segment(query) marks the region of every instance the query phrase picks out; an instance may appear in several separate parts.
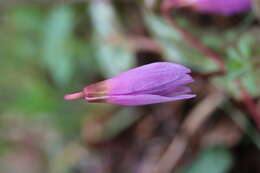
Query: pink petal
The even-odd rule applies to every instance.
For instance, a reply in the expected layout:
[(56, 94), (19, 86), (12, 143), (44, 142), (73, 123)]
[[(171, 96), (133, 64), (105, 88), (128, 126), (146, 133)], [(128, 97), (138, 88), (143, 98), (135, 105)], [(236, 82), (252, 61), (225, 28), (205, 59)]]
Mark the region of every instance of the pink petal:
[(203, 12), (208, 13), (221, 14), (226, 15), (230, 15), (247, 11), (251, 8), (251, 0), (198, 0), (197, 5), (197, 10)]
[[(172, 96), (176, 90), (178, 91), (179, 89), (184, 87), (185, 85), (194, 81), (192, 77), (186, 74), (183, 74), (178, 80), (168, 83), (164, 84), (159, 87), (153, 88), (148, 89), (150, 90), (137, 91), (139, 92), (131, 93), (132, 94), (151, 94), (164, 96), (168, 96), (169, 92)], [(180, 94), (176, 94), (174, 95), (178, 95)]]
[(156, 90), (161, 87), (168, 84), (173, 83), (176, 81), (176, 85), (178, 85), (178, 80), (182, 79), (186, 74), (190, 72), (190, 70), (182, 65), (172, 63), (162, 62), (154, 63), (142, 66), (128, 71), (114, 77), (105, 81), (106, 85), (108, 89), (108, 95), (119, 95), (134, 94), (141, 93), (146, 94), (146, 92), (150, 92), (155, 89)]
[(143, 95), (127, 95), (109, 96), (105, 96), (93, 98), (89, 98), (85, 97), (85, 99), (89, 102), (103, 102), (111, 104), (115, 104), (129, 106), (138, 106), (142, 105), (158, 103), (167, 102), (178, 100), (187, 99), (195, 97), (196, 95), (191, 94), (187, 94), (171, 97), (162, 96), (156, 95), (145, 94)]
[(165, 91), (167, 92), (163, 93), (163, 96), (172, 97), (180, 95), (186, 94), (192, 91), (191, 90), (190, 88), (185, 86), (181, 86), (181, 87), (175, 89), (171, 91)]
[(166, 4), (165, 2), (165, 6), (170, 6), (172, 5), (176, 7), (176, 8), (189, 7), (190, 7), (202, 13), (214, 14), (223, 15), (231, 15), (240, 13), (245, 12), (250, 10), (252, 6), (252, 0), (168, 0)]

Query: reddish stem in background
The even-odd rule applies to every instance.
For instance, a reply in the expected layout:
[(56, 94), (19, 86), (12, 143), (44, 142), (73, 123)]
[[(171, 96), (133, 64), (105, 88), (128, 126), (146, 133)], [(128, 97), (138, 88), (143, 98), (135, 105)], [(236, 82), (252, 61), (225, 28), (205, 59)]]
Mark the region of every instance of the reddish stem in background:
[(162, 11), (161, 9), (162, 14), (168, 22), (174, 28), (178, 30), (186, 40), (201, 52), (205, 55), (212, 59), (219, 67), (221, 73), (224, 73), (225, 71), (225, 64), (223, 60), (214, 52), (209, 48), (202, 44), (200, 40), (195, 37), (189, 32), (177, 24), (175, 20), (172, 19), (171, 13), (170, 9), (171, 10), (174, 4), (172, 3), (167, 3), (170, 1), (166, 1), (162, 6)]
[(240, 80), (237, 80), (236, 82), (240, 90), (242, 98), (242, 101), (246, 106), (248, 110), (252, 116), (252, 117), (255, 121), (259, 130), (260, 130), (260, 112), (257, 108), (257, 106), (253, 99), (252, 98), (249, 93), (243, 86)]
[[(226, 71), (225, 64), (224, 60), (220, 58), (221, 57), (208, 47), (203, 44), (200, 40), (195, 37), (189, 32), (185, 29), (178, 25), (171, 15), (171, 9), (174, 8), (174, 1), (165, 0), (162, 5), (161, 12), (162, 14), (170, 25), (181, 33), (184, 38), (185, 39), (193, 46), (203, 54), (214, 61), (219, 67), (219, 71), (215, 72), (216, 74), (220, 74), (224, 75)], [(252, 97), (246, 89), (242, 85), (240, 80), (237, 80), (237, 85), (239, 88), (241, 93), (242, 99), (242, 101), (248, 110), (251, 116), (255, 121), (259, 130), (260, 130), (260, 110), (257, 109), (257, 106)]]

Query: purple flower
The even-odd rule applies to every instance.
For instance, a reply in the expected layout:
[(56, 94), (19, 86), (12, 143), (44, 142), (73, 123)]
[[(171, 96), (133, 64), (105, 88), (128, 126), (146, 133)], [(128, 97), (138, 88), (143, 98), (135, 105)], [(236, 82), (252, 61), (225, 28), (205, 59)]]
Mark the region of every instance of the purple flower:
[(131, 106), (151, 104), (192, 98), (196, 96), (193, 94), (188, 94), (186, 93), (191, 92), (190, 88), (185, 85), (194, 81), (191, 76), (186, 73), (191, 73), (190, 69), (189, 69), (181, 65), (172, 63), (164, 62), (158, 62), (138, 67), (125, 72), (107, 80), (102, 81), (88, 86), (84, 88), (81, 92), (65, 95), (65, 100), (71, 100), (78, 99), (83, 97), (86, 101), (91, 102), (103, 102), (111, 104), (126, 105)]
[(204, 13), (214, 14), (225, 15), (231, 15), (243, 12), (250, 10), (251, 6), (252, 5), (251, 0), (169, 0), (168, 2), (173, 4), (176, 7), (191, 7), (197, 11)]

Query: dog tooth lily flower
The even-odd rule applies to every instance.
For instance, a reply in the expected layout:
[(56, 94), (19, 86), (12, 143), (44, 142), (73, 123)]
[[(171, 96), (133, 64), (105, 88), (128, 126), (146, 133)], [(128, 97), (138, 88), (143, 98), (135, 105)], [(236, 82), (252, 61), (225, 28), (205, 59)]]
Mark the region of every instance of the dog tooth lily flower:
[(204, 13), (214, 14), (227, 15), (231, 15), (243, 12), (250, 10), (250, 9), (252, 5), (252, 0), (168, 0), (166, 4), (170, 3), (171, 4), (176, 7), (190, 7), (197, 11)]
[(83, 89), (83, 91), (66, 95), (64, 97), (65, 100), (72, 100), (82, 98), (89, 102), (102, 102), (112, 104), (124, 105), (131, 106), (144, 105), (157, 103), (166, 102), (177, 100), (188, 99), (196, 96), (193, 94), (187, 94), (191, 92), (190, 88), (186, 86), (189, 83), (193, 82), (192, 77), (187, 73), (191, 73), (190, 69), (181, 65), (172, 63), (164, 62), (159, 62), (157, 63), (153, 63), (135, 68), (111, 78), (88, 86)]

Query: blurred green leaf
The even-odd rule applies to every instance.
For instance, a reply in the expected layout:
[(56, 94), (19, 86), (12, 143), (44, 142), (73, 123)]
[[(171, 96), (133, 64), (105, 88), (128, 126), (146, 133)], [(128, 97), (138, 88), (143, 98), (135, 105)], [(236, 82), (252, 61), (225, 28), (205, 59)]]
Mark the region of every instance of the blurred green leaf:
[(105, 135), (104, 133), (105, 138), (110, 138), (115, 136), (120, 133), (124, 130), (126, 129), (140, 118), (139, 114), (138, 114), (136, 109), (132, 108), (125, 108), (121, 110), (114, 115), (113, 116), (111, 120), (106, 124), (105, 123), (104, 131)]
[(230, 91), (236, 95), (240, 95), (238, 94), (239, 90), (235, 89), (235, 84), (234, 82), (230, 82), (230, 80), (234, 80), (238, 78), (240, 78), (243, 84), (248, 90), (252, 95), (258, 95), (260, 90), (258, 89), (257, 84), (257, 79), (254, 67), (252, 61), (252, 50), (254, 42), (253, 38), (248, 34), (243, 34), (239, 39), (237, 43), (237, 44), (232, 47), (226, 49), (227, 51), (228, 58), (227, 63), (227, 68), (228, 74), (226, 77), (226, 82), (229, 87)]
[(260, 135), (258, 131), (251, 121), (250, 122), (249, 117), (242, 112), (236, 108), (234, 108), (230, 101), (226, 100), (225, 103), (224, 109), (232, 119), (250, 139), (258, 148), (259, 150), (260, 148)]
[(148, 29), (149, 29), (155, 40), (157, 40), (160, 44), (163, 50), (162, 52), (167, 60), (176, 62), (190, 66), (192, 66), (197, 69), (203, 71), (212, 71), (216, 70), (216, 65), (210, 59), (205, 57), (195, 49), (188, 43), (183, 39), (180, 32), (167, 24), (165, 20), (162, 18), (150, 12), (146, 11), (144, 11), (145, 21)]
[(42, 20), (43, 22), (43, 14), (39, 7), (41, 6), (37, 5), (21, 5), (19, 6), (15, 6), (11, 8), (8, 12), (5, 17), (6, 21), (7, 22), (13, 25), (17, 32), (29, 32), (27, 31), (33, 32), (41, 30), (41, 29), (43, 25)]
[(74, 13), (73, 9), (65, 5), (56, 6), (51, 9), (48, 15), (46, 20), (44, 33), (43, 38), (43, 55), (42, 59), (43, 61), (57, 85), (61, 86), (65, 85), (72, 79), (74, 68), (73, 55), (71, 46), (73, 41), (72, 37), (74, 24)]
[(120, 73), (129, 69), (134, 66), (135, 59), (134, 53), (130, 49), (128, 45), (127, 40), (125, 37), (118, 21), (119, 21), (113, 8), (111, 4), (107, 1), (92, 1), (88, 9), (91, 17), (94, 29), (94, 39), (96, 47), (95, 53), (98, 60), (99, 65), (102, 72), (106, 77), (110, 77)]
[(29, 115), (34, 115), (44, 113), (54, 112), (57, 111), (59, 100), (58, 102), (57, 96), (53, 90), (48, 86), (42, 82), (38, 81), (33, 81), (32, 83), (28, 83), (21, 92), (21, 93), (17, 95), (16, 99), (13, 105), (13, 110), (18, 109), (18, 111), (22, 111), (23, 112), (31, 114)]
[(197, 158), (190, 167), (186, 169), (183, 173), (224, 173), (228, 172), (229, 168), (231, 167), (232, 161), (231, 155), (227, 149), (220, 147), (213, 147), (211, 148), (203, 149), (202, 151)]
[(43, 23), (43, 14), (37, 9), (39, 9), (37, 5), (22, 5), (20, 6), (12, 6), (6, 9), (6, 11), (0, 20), (1, 24), (0, 33), (0, 54), (2, 61), (5, 65), (3, 68), (7, 68), (11, 66), (13, 68), (19, 68), (22, 66), (27, 66), (24, 64), (32, 64), (32, 59), (38, 57), (39, 47), (39, 38), (41, 30)]
[(241, 52), (241, 55), (245, 58), (250, 58), (252, 55), (252, 47), (253, 47), (252, 45), (254, 40), (253, 39), (249, 34), (244, 34), (240, 39), (238, 43), (238, 47), (240, 52)]

